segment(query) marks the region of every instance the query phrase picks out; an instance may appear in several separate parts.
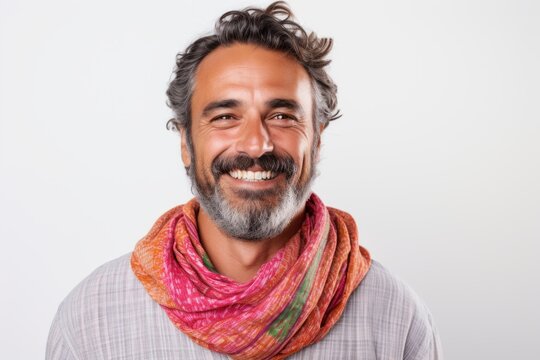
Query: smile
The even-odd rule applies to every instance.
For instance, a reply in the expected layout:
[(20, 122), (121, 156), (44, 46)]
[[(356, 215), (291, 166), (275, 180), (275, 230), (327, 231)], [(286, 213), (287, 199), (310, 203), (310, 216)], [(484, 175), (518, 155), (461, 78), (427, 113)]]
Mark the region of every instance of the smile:
[(235, 179), (251, 181), (262, 181), (269, 180), (274, 178), (278, 175), (271, 171), (252, 171), (238, 170), (234, 170), (230, 172), (229, 171), (229, 175)]

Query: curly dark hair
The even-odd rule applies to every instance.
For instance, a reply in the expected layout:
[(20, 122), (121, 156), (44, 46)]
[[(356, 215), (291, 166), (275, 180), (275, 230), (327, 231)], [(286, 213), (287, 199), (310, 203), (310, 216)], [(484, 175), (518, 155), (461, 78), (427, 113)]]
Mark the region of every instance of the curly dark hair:
[[(191, 130), (191, 98), (194, 87), (195, 74), (199, 64), (207, 55), (218, 47), (241, 43), (258, 45), (271, 50), (276, 50), (292, 56), (304, 67), (311, 78), (314, 98), (314, 112), (316, 121), (324, 127), (331, 121), (341, 116), (337, 108), (337, 87), (324, 69), (331, 61), (325, 58), (332, 48), (332, 38), (320, 38), (313, 32), (307, 33), (302, 26), (293, 20), (295, 16), (284, 1), (276, 1), (265, 9), (255, 8), (249, 8), (239, 11), (229, 11), (222, 15), (216, 23), (214, 34), (199, 38), (189, 45), (185, 52), (177, 54), (173, 80), (170, 82), (167, 92), (168, 99), (167, 103), (174, 113), (174, 117), (167, 122), (167, 129), (182, 129), (186, 130), (187, 145), (192, 149)], [(317, 139), (319, 134), (319, 126), (314, 126)]]

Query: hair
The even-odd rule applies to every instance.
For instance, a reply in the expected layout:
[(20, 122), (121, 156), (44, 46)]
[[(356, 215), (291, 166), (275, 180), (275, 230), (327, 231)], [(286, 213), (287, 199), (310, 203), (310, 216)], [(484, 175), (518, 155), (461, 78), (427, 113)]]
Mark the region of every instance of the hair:
[[(188, 46), (185, 52), (177, 54), (174, 75), (166, 93), (168, 98), (167, 104), (173, 111), (174, 117), (167, 122), (167, 129), (186, 130), (187, 146), (192, 150), (191, 127), (191, 100), (194, 87), (195, 75), (199, 64), (207, 55), (220, 46), (225, 46), (237, 43), (254, 44), (272, 50), (280, 51), (293, 57), (303, 66), (311, 78), (314, 101), (314, 125), (318, 123), (324, 128), (332, 121), (342, 116), (337, 108), (337, 87), (324, 68), (331, 62), (325, 58), (332, 48), (332, 38), (320, 38), (313, 32), (307, 33), (305, 29), (293, 20), (295, 16), (284, 1), (276, 1), (265, 9), (255, 8), (249, 8), (239, 11), (229, 11), (222, 15), (216, 23), (214, 34), (202, 37), (196, 40)], [(317, 139), (319, 135), (319, 126), (314, 126)]]

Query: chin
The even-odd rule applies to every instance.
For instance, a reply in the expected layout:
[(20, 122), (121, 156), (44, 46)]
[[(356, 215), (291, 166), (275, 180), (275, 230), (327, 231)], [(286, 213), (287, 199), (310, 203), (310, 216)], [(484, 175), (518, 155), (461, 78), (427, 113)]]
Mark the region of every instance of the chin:
[[(258, 191), (249, 191), (242, 195), (250, 197), (242, 200), (231, 201), (229, 196), (223, 194), (221, 189), (216, 191), (211, 197), (199, 196), (200, 204), (210, 217), (224, 233), (234, 238), (245, 240), (261, 240), (275, 237), (283, 231), (293, 218), (303, 204), (303, 199), (299, 199), (292, 188), (287, 188), (284, 193), (274, 196), (275, 201), (269, 201), (265, 199), (259, 199), (261, 195)], [(256, 199), (253, 199), (253, 193), (256, 193)]]

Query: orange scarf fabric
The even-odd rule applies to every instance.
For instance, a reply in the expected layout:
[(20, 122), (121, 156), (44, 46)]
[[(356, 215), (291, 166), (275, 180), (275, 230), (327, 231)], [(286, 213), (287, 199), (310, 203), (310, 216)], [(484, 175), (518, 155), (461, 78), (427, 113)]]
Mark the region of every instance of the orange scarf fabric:
[(316, 195), (312, 194), (306, 205), (305, 219), (299, 231), (267, 262), (263, 264), (253, 279), (246, 283), (240, 283), (217, 273), (199, 240), (196, 220), (200, 204), (194, 199), (182, 206), (175, 207), (164, 214), (158, 219), (150, 231), (136, 246), (131, 259), (132, 270), (154, 300), (161, 305), (175, 326), (200, 345), (214, 351), (226, 354), (235, 359), (282, 359), (318, 341), (325, 336), (340, 317), (352, 292), (356, 289), (371, 265), (369, 252), (358, 244), (356, 224), (350, 215), (342, 211), (325, 206)]

